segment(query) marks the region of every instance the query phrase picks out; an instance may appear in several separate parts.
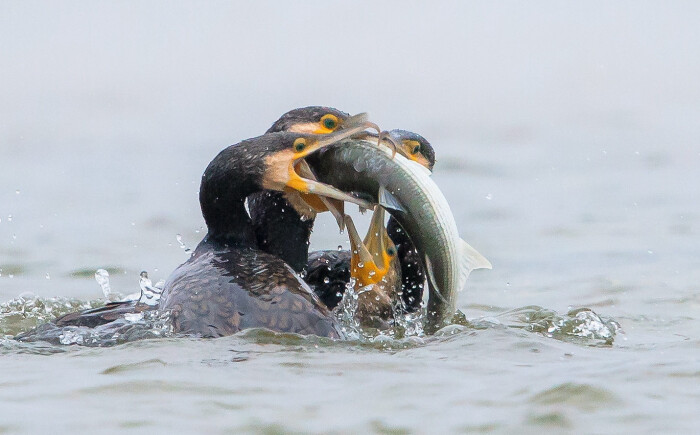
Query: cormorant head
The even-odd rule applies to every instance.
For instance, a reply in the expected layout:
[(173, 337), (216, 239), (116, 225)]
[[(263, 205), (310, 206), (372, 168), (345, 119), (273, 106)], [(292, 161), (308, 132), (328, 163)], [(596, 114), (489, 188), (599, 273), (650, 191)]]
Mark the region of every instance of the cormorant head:
[(433, 148), (427, 140), (419, 134), (404, 130), (396, 129), (389, 131), (389, 134), (397, 145), (397, 151), (409, 159), (417, 162), (432, 171), (435, 161), (435, 153)]
[(264, 189), (311, 194), (333, 199), (352, 202), (364, 207), (369, 206), (366, 202), (344, 193), (330, 186), (317, 182), (312, 173), (308, 173), (308, 178), (304, 178), (297, 171), (305, 167), (304, 158), (327, 146), (347, 138), (366, 134), (365, 129), (377, 127), (373, 124), (368, 122), (365, 114), (359, 114), (345, 119), (345, 125), (342, 129), (332, 133), (322, 134), (282, 133), (272, 133), (268, 135), (281, 135), (294, 139), (291, 143), (287, 142), (284, 146), (265, 157), (266, 170), (261, 184)]
[[(357, 115), (353, 116), (334, 108), (321, 106), (310, 106), (294, 109), (284, 114), (268, 129), (268, 133), (284, 131), (312, 135), (322, 135), (354, 128), (357, 123)], [(344, 211), (342, 202), (334, 201), (329, 197), (323, 198), (317, 195), (297, 192), (286, 189), (285, 198), (300, 216), (307, 218), (314, 218), (318, 212), (329, 211), (336, 217), (340, 230), (344, 227), (343, 217)], [(313, 178), (313, 174), (303, 161), (296, 160), (300, 163), (296, 167), (296, 171), (308, 178)], [(373, 136), (368, 132), (354, 136), (358, 138), (367, 138)], [(367, 128), (376, 128), (376, 125), (366, 123)]]
[(267, 133), (286, 131), (290, 132), (310, 134), (328, 134), (344, 127), (346, 122), (350, 115), (334, 108), (319, 106), (311, 106), (307, 107), (294, 109), (284, 114), (268, 129)]
[(234, 207), (239, 207), (247, 196), (263, 189), (297, 192), (316, 195), (355, 203), (366, 208), (371, 207), (367, 202), (315, 180), (304, 178), (297, 173), (296, 164), (309, 155), (329, 145), (360, 133), (372, 125), (367, 124), (365, 115), (357, 115), (347, 119), (347, 128), (331, 134), (307, 134), (284, 132), (272, 133), (246, 140), (228, 147), (219, 153), (208, 166), (202, 178), (200, 190), (200, 202), (205, 220), (210, 229), (220, 233), (230, 232), (232, 223), (226, 223), (236, 218), (244, 218), (248, 216), (232, 216)]

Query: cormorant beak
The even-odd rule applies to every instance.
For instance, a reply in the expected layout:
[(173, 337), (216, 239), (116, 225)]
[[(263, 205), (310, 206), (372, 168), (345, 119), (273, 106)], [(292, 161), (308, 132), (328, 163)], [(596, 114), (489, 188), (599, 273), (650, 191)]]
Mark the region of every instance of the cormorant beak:
[(375, 262), (380, 269), (387, 269), (390, 259), (387, 255), (387, 251), (390, 241), (384, 222), (385, 214), (384, 208), (378, 205), (375, 208), (367, 234), (364, 240), (364, 244), (373, 257)]
[(384, 224), (384, 209), (378, 205), (373, 215), (369, 229), (364, 241), (360, 237), (352, 220), (349, 216), (345, 216), (345, 221), (351, 245), (351, 276), (356, 279), (356, 283), (361, 287), (379, 283), (385, 276), (389, 269), (391, 259), (387, 254), (388, 243), (391, 243), (388, 237)]
[[(328, 211), (335, 217), (340, 231), (344, 231), (345, 225), (344, 201), (311, 194), (301, 194), (302, 200), (317, 213)], [(312, 170), (303, 158), (296, 163), (295, 168), (298, 174), (305, 179), (316, 181), (316, 177)]]
[[(344, 128), (330, 134), (316, 135), (307, 138), (307, 146), (302, 153), (298, 153), (290, 163), (290, 179), (286, 186), (304, 194), (311, 194), (326, 198), (354, 203), (364, 208), (372, 208), (371, 204), (344, 192), (329, 185), (318, 182), (307, 164), (302, 159), (314, 153), (323, 148), (348, 138), (366, 134), (365, 130), (369, 128), (379, 130), (376, 124), (367, 121), (367, 114), (359, 114), (347, 119)], [(342, 212), (338, 215), (338, 206), (321, 199), (325, 206), (334, 213), (339, 221), (339, 225), (342, 230)], [(302, 173), (297, 173), (298, 168)]]
[(288, 149), (269, 155), (266, 160), (267, 170), (263, 177), (262, 186), (266, 189), (285, 191), (290, 190), (305, 194), (310, 194), (343, 201), (354, 203), (364, 208), (372, 208), (372, 204), (326, 184), (316, 181), (314, 177), (310, 178), (310, 169), (305, 178), (297, 172), (297, 166), (301, 167), (302, 159), (323, 148), (343, 140), (363, 133), (366, 128), (378, 129), (376, 125), (367, 121), (365, 113), (348, 118), (344, 129), (329, 134), (304, 136), (298, 139), (304, 144), (303, 149), (299, 151)]
[[(326, 184), (318, 182), (313, 175), (308, 165), (302, 164), (304, 158), (318, 151), (323, 148), (348, 138), (362, 136), (366, 134), (365, 130), (369, 128), (379, 131), (377, 125), (368, 121), (366, 114), (362, 113), (351, 117), (346, 120), (342, 129), (328, 134), (310, 135), (303, 138), (305, 146), (301, 152), (284, 151), (274, 154), (268, 157), (267, 163), (270, 170), (263, 179), (263, 187), (275, 190), (291, 190), (304, 194), (327, 198), (354, 203), (363, 208), (373, 208), (372, 204)], [(339, 221), (339, 225), (342, 230), (342, 213), (336, 205), (336, 217)], [(323, 201), (325, 206), (329, 209), (327, 201)], [(305, 174), (300, 174), (296, 170), (301, 170)]]

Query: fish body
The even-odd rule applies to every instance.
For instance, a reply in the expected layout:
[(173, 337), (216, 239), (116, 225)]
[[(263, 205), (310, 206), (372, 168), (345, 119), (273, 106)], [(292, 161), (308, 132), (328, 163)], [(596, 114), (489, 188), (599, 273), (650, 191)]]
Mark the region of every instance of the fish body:
[(426, 168), (398, 154), (392, 156), (391, 150), (366, 141), (350, 139), (324, 149), (307, 160), (319, 181), (330, 184), (339, 189), (370, 197), (372, 201), (379, 203), (391, 213), (407, 233), (423, 258), (423, 264), (428, 276), (429, 292), (426, 331), (433, 332), (448, 323), (454, 314), (457, 292), (462, 289), (471, 270), (482, 268), (491, 268), (491, 264), (473, 248), (460, 238), (456, 222), (446, 199)]

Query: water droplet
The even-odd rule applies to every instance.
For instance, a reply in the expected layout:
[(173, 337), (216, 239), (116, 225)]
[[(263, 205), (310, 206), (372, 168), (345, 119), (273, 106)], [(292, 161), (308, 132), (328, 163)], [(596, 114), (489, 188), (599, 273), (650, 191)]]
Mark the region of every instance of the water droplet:
[(47, 272), (45, 276), (46, 279), (49, 280), (51, 279), (50, 274)]
[(13, 218), (13, 215), (11, 214), (10, 213), (7, 217), (7, 221), (10, 222), (12, 222)]
[(14, 192), (18, 195), (20, 194), (20, 190), (18, 189)]
[(375, 276), (376, 274), (376, 272), (374, 271), (370, 271), (368, 275), (371, 277)]
[(14, 275), (12, 274), (8, 274), (9, 279), (10, 278), (14, 278)]
[(13, 240), (16, 240), (17, 238), (16, 234), (13, 234), (12, 237)]
[(176, 234), (176, 239), (180, 247), (180, 248), (184, 250), (184, 252), (188, 253), (191, 251), (183, 242), (181, 234)]
[(337, 251), (342, 251), (343, 249), (342, 245), (338, 245), (337, 249), (339, 250)]
[(652, 250), (648, 250), (647, 253), (651, 255), (653, 254), (653, 251)]
[(137, 224), (135, 222), (131, 222), (131, 226), (135, 226)]
[(362, 268), (364, 267), (364, 263), (363, 262), (359, 262), (357, 266), (359, 267), (357, 268)]
[(329, 277), (325, 277), (323, 280), (323, 281), (325, 284), (329, 284), (330, 283), (330, 279)]
[(484, 197), (488, 200), (492, 200), (493, 196), (491, 193), (489, 193)]

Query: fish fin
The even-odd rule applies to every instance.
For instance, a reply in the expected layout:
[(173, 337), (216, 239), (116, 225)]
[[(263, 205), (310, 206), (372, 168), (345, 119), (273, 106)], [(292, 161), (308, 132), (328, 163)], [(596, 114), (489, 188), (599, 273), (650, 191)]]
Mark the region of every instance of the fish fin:
[(400, 211), (401, 212), (406, 212), (405, 208), (399, 202), (384, 186), (380, 186), (378, 195), (379, 203), (381, 206), (388, 210)]
[(425, 255), (425, 267), (428, 278), (430, 285), (435, 292), (443, 303), (448, 304), (448, 302), (441, 293), (436, 281), (434, 274), (432, 265), (430, 259)]
[(464, 240), (460, 239), (460, 272), (458, 284), (458, 290), (462, 290), (466, 283), (468, 277), (472, 270), (479, 269), (492, 269), (491, 263), (481, 254)]

